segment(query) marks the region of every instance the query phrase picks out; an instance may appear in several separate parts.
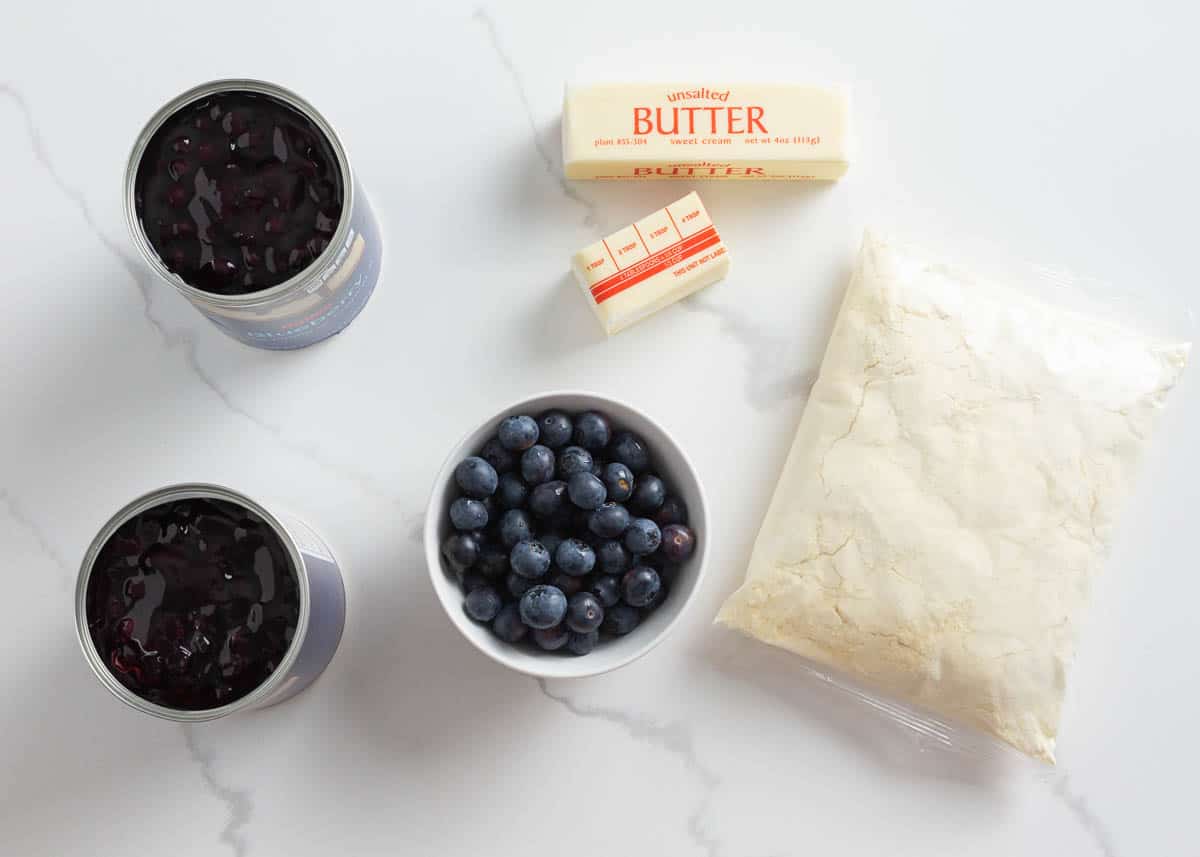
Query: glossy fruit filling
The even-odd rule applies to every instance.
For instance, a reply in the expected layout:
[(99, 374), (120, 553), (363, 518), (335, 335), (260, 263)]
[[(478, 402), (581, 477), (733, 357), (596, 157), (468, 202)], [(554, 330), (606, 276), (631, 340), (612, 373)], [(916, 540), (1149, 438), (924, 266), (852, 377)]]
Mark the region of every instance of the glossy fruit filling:
[(159, 128), (145, 148), (135, 179), (135, 207), (147, 239), (166, 267), (187, 283), (202, 290), (225, 295), (253, 293), (277, 285), (306, 269), (327, 248), (342, 216), (345, 191), (340, 167), (331, 143), (318, 127), (289, 104), (259, 93), (234, 91), (203, 97), (174, 112)]
[(174, 709), (201, 710), (223, 706), (250, 693), (272, 674), (288, 651), (299, 621), (300, 596), (297, 576), (285, 547), (272, 528), (254, 513), (234, 503), (213, 499), (183, 499), (156, 506), (125, 521), (100, 549), (87, 583), (86, 616), (92, 643), (112, 675), (140, 698)]

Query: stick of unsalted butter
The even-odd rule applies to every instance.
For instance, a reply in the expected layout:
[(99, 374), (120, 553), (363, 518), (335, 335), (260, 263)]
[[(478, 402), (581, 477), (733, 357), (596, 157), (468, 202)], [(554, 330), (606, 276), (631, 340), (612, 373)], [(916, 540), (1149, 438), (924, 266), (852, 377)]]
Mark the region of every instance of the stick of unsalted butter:
[(579, 251), (572, 257), (572, 268), (594, 311), (607, 333), (611, 335), (669, 305), (723, 278), (729, 270), (728, 252), (697, 194), (693, 192), (683, 198)]
[(564, 169), (567, 179), (686, 179), (833, 180), (841, 177), (848, 167), (849, 113), (847, 93), (839, 89), (795, 84), (637, 84), (568, 85), (564, 98), (562, 133)]

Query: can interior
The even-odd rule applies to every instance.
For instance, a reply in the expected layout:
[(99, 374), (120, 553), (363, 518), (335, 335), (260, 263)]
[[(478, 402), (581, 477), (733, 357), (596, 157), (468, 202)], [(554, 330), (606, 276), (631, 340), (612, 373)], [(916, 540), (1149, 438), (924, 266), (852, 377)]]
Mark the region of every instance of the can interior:
[[(308, 627), (310, 612), (309, 580), (297, 544), (282, 523), (261, 506), (243, 495), (218, 486), (186, 485), (166, 488), (137, 499), (114, 515), (96, 537), (86, 553), (77, 583), (76, 600), (77, 633), (85, 655), (97, 676), (110, 691), (125, 703), (143, 712), (174, 721), (196, 722), (214, 719), (237, 710), (253, 707), (283, 683), (297, 658)], [(127, 686), (113, 671), (122, 664), (110, 664), (98, 647), (89, 624), (89, 597), (94, 573), (105, 549), (127, 525), (142, 516), (187, 500), (198, 500), (231, 504), (243, 512), (252, 513), (278, 542), (285, 564), (279, 573), (291, 578), (295, 585), (296, 619), (293, 632), (275, 667), (249, 686), (248, 690), (226, 704), (196, 708), (179, 708), (153, 701)], [(132, 612), (142, 603), (135, 599), (126, 618), (136, 622)], [(232, 649), (227, 637), (221, 657)], [(136, 645), (144, 654), (148, 651), (139, 641)], [(165, 581), (166, 573), (156, 571)], [(157, 653), (162, 644), (150, 651)]]
[[(125, 182), (126, 220), (133, 240), (147, 262), (159, 275), (195, 303), (224, 308), (254, 307), (270, 304), (296, 291), (304, 289), (334, 262), (350, 234), (356, 191), (352, 175), (343, 145), (331, 126), (315, 108), (293, 92), (270, 82), (247, 79), (216, 80), (193, 88), (173, 99), (157, 111), (143, 129), (136, 140), (126, 167)], [(212, 96), (230, 93), (243, 93), (266, 99), (294, 110), (315, 129), (332, 150), (342, 190), (342, 206), (339, 220), (326, 248), (304, 268), (282, 282), (260, 290), (239, 294), (223, 294), (198, 287), (170, 270), (149, 238), (139, 210), (139, 177), (148, 148), (167, 121), (188, 107)]]

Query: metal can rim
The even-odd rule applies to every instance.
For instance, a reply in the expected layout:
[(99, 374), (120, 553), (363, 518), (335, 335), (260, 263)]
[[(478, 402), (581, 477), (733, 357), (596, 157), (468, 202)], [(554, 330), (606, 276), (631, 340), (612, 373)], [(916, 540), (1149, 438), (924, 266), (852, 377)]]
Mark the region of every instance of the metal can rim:
[[(352, 170), (344, 146), (332, 126), (314, 106), (293, 91), (272, 82), (249, 78), (226, 78), (200, 84), (171, 99), (152, 115), (136, 138), (127, 163), (124, 179), (124, 203), (126, 223), (133, 241), (143, 258), (158, 275), (192, 301), (225, 308), (250, 308), (272, 303), (283, 297), (302, 290), (311, 283), (314, 273), (325, 269), (333, 261), (350, 233), (355, 200), (355, 184)], [(277, 99), (297, 110), (326, 136), (337, 157), (344, 187), (345, 201), (339, 223), (326, 249), (304, 269), (292, 277), (270, 288), (241, 295), (220, 295), (197, 288), (169, 270), (148, 240), (136, 211), (136, 186), (137, 172), (149, 141), (167, 119), (189, 103), (217, 92), (252, 92)]]
[[(104, 524), (85, 552), (77, 579), (75, 595), (76, 631), (84, 656), (92, 670), (109, 691), (123, 703), (141, 712), (174, 722), (193, 723), (211, 721), (239, 711), (253, 708), (286, 681), (292, 666), (298, 658), (309, 627), (311, 611), (310, 583), (307, 568), (297, 542), (284, 523), (260, 504), (244, 494), (224, 486), (208, 483), (178, 483), (148, 492), (127, 503)], [(273, 673), (250, 693), (223, 706), (197, 710), (176, 709), (156, 704), (137, 695), (117, 681), (103, 661), (89, 633), (86, 608), (87, 584), (100, 550), (116, 530), (133, 516), (166, 502), (195, 498), (225, 500), (242, 506), (260, 516), (272, 529), (284, 545), (296, 574), (300, 599), (300, 611), (295, 632), (285, 655)]]

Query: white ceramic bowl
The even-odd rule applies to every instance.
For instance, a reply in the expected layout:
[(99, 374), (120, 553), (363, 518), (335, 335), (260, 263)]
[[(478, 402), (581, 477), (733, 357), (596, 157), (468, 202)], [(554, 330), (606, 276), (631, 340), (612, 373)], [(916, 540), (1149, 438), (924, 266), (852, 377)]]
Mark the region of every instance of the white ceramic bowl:
[[(596, 394), (570, 391), (544, 393), (518, 402), (486, 417), (451, 450), (435, 481), (425, 520), (424, 548), (433, 586), (450, 620), (476, 648), (499, 663), (525, 674), (547, 678), (575, 678), (606, 673), (636, 660), (664, 640), (676, 624), (703, 580), (710, 534), (703, 487), (689, 459), (660, 425), (634, 406)], [(629, 430), (644, 438), (652, 455), (654, 471), (662, 477), (672, 493), (682, 498), (688, 507), (689, 525), (696, 534), (696, 550), (681, 569), (665, 601), (627, 636), (602, 641), (586, 656), (574, 656), (560, 652), (542, 652), (524, 643), (513, 645), (496, 638), (487, 626), (473, 621), (463, 611), (463, 594), (441, 556), (440, 545), (452, 531), (448, 513), (449, 503), (459, 494), (452, 475), (460, 460), (477, 453), (505, 416), (520, 414), (536, 416), (551, 408), (573, 413), (594, 409), (608, 416), (615, 430)]]

